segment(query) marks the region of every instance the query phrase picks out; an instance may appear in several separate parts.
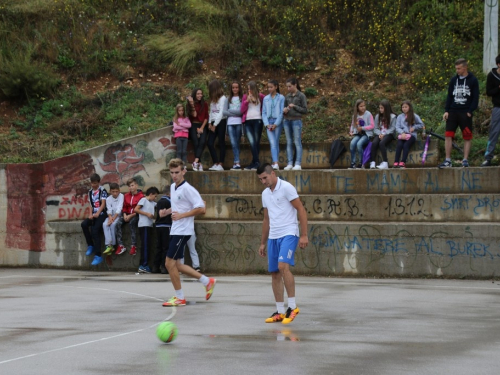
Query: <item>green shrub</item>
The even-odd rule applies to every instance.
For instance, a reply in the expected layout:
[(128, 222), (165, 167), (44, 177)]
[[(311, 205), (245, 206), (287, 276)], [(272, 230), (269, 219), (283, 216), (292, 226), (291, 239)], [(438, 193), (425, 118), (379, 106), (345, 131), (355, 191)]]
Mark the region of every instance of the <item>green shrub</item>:
[(318, 95), (318, 90), (316, 88), (310, 87), (308, 87), (304, 89), (304, 93), (306, 97), (314, 97)]
[(21, 98), (29, 99), (35, 97), (52, 96), (56, 88), (61, 82), (50, 68), (42, 64), (33, 61), (31, 57), (31, 49), (26, 51), (15, 51), (7, 56), (0, 54), (0, 90), (3, 96), (10, 99)]

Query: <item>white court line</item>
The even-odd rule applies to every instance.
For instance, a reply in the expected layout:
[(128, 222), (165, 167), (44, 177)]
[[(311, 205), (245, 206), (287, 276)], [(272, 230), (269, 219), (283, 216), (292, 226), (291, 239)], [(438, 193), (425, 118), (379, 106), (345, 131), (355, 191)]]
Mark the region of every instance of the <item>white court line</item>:
[[(358, 286), (377, 286), (396, 285), (408, 287), (442, 288), (447, 289), (461, 289), (484, 290), (489, 290), (500, 291), (500, 288), (490, 287), (477, 287), (459, 286), (433, 285), (410, 283), (399, 279), (394, 281), (383, 279), (385, 281), (374, 279), (373, 282), (369, 281), (351, 282), (344, 281), (339, 278), (331, 279), (327, 281), (319, 281), (297, 280), (298, 276), (295, 276), (295, 280), (296, 284), (307, 284), (330, 285), (334, 284)], [(9, 276), (0, 276), (0, 279), (5, 278), (23, 277), (24, 278), (70, 278), (81, 279), (82, 281), (89, 280), (98, 281), (103, 279), (99, 276), (53, 276), (19, 275), (11, 275)], [(235, 282), (249, 282), (249, 279), (234, 279), (229, 276), (226, 281)], [(251, 280), (252, 283), (261, 283), (268, 284), (271, 280), (263, 278), (262, 280)], [(463, 280), (455, 280), (451, 279), (450, 281), (468, 282)], [(482, 280), (470, 280), (473, 282), (478, 282)], [(105, 281), (114, 281), (109, 279), (108, 279)], [(114, 277), (122, 277), (120, 276), (111, 276)], [(189, 279), (184, 281), (189, 282)], [(118, 278), (116, 281), (120, 281)], [(434, 280), (428, 280), (429, 282)]]
[[(154, 324), (145, 328), (123, 333), (111, 336), (76, 344), (71, 345), (64, 347), (41, 352), (23, 356), (2, 361), (0, 361), (0, 365), (20, 360), (42, 355), (73, 348), (94, 343), (108, 340), (132, 334), (141, 332), (154, 327), (162, 323), (162, 322), (171, 320), (175, 316), (177, 308), (173, 305), (171, 314), (167, 318), (160, 322)], [(79, 287), (75, 286), (53, 285), (55, 286), (73, 288), (87, 289), (107, 291), (129, 294), (137, 296), (144, 297), (160, 301), (164, 301), (158, 298), (140, 294), (123, 291), (112, 290), (110, 289), (101, 288)]]

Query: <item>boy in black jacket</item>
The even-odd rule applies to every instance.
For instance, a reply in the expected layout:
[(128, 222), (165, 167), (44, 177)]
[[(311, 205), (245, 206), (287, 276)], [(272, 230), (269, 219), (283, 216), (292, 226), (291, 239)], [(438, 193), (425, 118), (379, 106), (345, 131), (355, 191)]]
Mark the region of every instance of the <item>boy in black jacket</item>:
[(169, 196), (170, 190), (170, 186), (166, 185), (164, 189), (164, 194), (157, 203), (157, 214), (155, 223), (157, 235), (157, 250), (154, 261), (153, 269), (152, 273), (160, 273), (164, 274), (168, 273), (165, 266), (165, 262), (170, 240), (170, 231), (172, 223), (171, 214), (171, 205)]
[(438, 166), (441, 168), (447, 168), (452, 166), (451, 160), (452, 140), (458, 127), (460, 127), (464, 141), (464, 157), (462, 163), (463, 167), (469, 167), (468, 158), (471, 146), (472, 134), (472, 120), (473, 112), (478, 108), (479, 94), (479, 84), (477, 79), (468, 69), (467, 61), (462, 58), (455, 62), (456, 75), (450, 81), (448, 89), (448, 94), (443, 118), (446, 122), (445, 143), (446, 160)]
[(491, 96), (493, 105), (489, 131), (489, 137), (487, 147), (485, 154), (485, 159), (481, 166), (484, 167), (490, 166), (493, 158), (495, 149), (500, 133), (500, 55), (498, 55), (495, 60), (498, 68), (493, 68), (487, 76), (486, 89), (487, 96)]

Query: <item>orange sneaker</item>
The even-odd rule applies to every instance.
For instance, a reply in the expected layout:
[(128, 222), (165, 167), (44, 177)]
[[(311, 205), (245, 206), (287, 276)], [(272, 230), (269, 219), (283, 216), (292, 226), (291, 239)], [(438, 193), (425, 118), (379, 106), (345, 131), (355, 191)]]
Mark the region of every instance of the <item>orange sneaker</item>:
[(214, 278), (210, 278), (209, 281), (208, 285), (206, 287), (206, 300), (209, 300), (211, 297), (212, 293), (216, 283), (216, 279)]
[(285, 314), (281, 314), (277, 311), (270, 316), (270, 317), (265, 320), (266, 323), (270, 323), (281, 322), (285, 318)]
[(186, 304), (186, 300), (184, 299), (180, 299), (174, 296), (166, 302), (164, 302), (162, 306), (166, 307), (179, 306), (185, 306)]
[(291, 323), (294, 319), (299, 313), (300, 312), (298, 307), (292, 310), (290, 307), (287, 310), (287, 311), (283, 320), (282, 321), (283, 324), (287, 324)]

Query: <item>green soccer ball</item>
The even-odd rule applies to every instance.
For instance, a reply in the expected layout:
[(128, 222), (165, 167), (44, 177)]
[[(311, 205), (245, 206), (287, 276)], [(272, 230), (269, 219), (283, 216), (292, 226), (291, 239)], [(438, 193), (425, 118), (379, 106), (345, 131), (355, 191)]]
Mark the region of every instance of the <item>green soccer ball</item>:
[(169, 343), (175, 340), (177, 336), (178, 332), (178, 329), (176, 325), (172, 322), (166, 321), (168, 322), (164, 322), (160, 323), (157, 329), (156, 333), (159, 340), (165, 343)]

